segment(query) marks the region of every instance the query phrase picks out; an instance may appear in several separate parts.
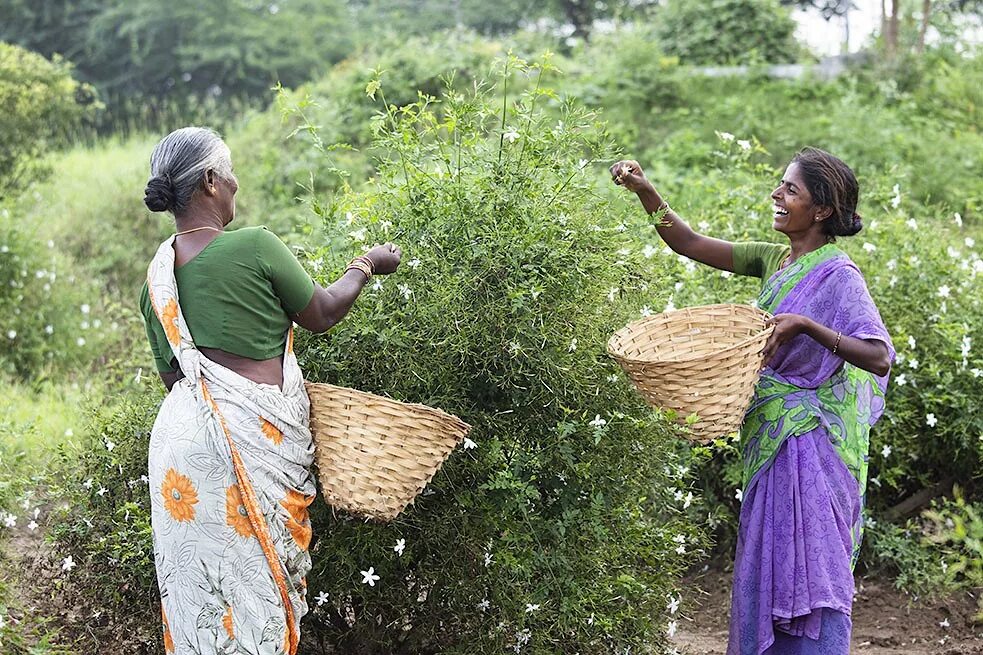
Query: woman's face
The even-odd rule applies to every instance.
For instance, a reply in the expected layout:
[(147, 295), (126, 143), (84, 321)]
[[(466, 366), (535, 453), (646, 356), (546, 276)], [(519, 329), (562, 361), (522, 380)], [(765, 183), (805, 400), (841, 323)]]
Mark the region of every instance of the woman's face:
[(774, 202), (773, 229), (788, 235), (803, 233), (819, 227), (817, 216), (821, 208), (813, 204), (812, 198), (800, 173), (798, 163), (792, 162), (788, 166), (778, 187), (772, 192), (771, 197)]
[(235, 218), (235, 195), (238, 189), (238, 184), (237, 179), (234, 173), (230, 173), (229, 179), (218, 177), (216, 186), (217, 194), (217, 200), (222, 210), (224, 224), (227, 225)]

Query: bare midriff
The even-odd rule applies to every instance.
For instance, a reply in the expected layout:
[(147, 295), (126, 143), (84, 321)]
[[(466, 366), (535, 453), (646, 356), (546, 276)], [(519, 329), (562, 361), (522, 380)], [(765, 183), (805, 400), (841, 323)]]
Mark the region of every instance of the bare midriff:
[(274, 385), (282, 389), (283, 379), (283, 355), (265, 360), (256, 360), (237, 355), (218, 349), (203, 347), (197, 348), (206, 358), (231, 370), (246, 378), (258, 383)]

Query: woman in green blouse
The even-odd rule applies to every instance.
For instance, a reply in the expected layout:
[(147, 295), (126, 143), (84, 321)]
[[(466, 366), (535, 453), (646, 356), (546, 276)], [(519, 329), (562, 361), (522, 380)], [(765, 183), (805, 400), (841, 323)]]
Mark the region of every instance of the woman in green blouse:
[(300, 619), (307, 612), (305, 576), (310, 568), (311, 529), (307, 510), (316, 490), (310, 469), (314, 450), (308, 425), (309, 403), (293, 349), (293, 322), (313, 332), (324, 332), (345, 316), (372, 275), (394, 273), (400, 261), (400, 249), (392, 244), (378, 246), (352, 261), (340, 279), (325, 289), (314, 283), (285, 245), (264, 227), (224, 231), (234, 217), (237, 184), (228, 147), (212, 130), (190, 127), (171, 132), (153, 150), (144, 201), (151, 210), (172, 212), (177, 233), (162, 243), (150, 265), (140, 302), (157, 368), (169, 393), (160, 408), (151, 436), (149, 459), (155, 561), (162, 604), (165, 652), (172, 653), (254, 653), (260, 655), (296, 654)]

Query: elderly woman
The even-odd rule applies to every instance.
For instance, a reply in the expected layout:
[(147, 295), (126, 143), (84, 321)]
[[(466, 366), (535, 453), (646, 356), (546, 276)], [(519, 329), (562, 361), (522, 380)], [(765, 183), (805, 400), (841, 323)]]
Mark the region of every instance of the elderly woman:
[(610, 169), (616, 183), (636, 192), (648, 213), (665, 213), (657, 228), (663, 240), (677, 253), (722, 270), (763, 279), (758, 305), (773, 314), (774, 331), (764, 349), (764, 368), (741, 432), (744, 485), (732, 596), (728, 655), (847, 654), (850, 648), (853, 570), (861, 540), (870, 428), (884, 411), (884, 392), (895, 351), (857, 265), (834, 244), (837, 237), (854, 235), (862, 229), (861, 217), (856, 213), (859, 189), (853, 171), (839, 159), (817, 148), (804, 148), (792, 160), (771, 197), (774, 203), (773, 228), (788, 238), (788, 244), (722, 241), (696, 233), (666, 204), (635, 161), (620, 161)]
[(154, 148), (144, 203), (153, 211), (173, 213), (177, 231), (160, 246), (150, 264), (140, 302), (149, 341), (161, 377), (169, 392), (162, 404), (150, 436), (149, 465), (154, 553), (161, 598), (165, 652), (192, 655), (294, 655), (298, 648), (300, 619), (307, 611), (305, 577), (311, 566), (308, 550), (312, 534), (307, 511), (316, 491), (311, 472), (313, 446), (308, 424), (309, 402), (293, 349), (293, 321), (313, 332), (323, 332), (345, 316), (372, 274), (394, 273), (400, 261), (400, 249), (387, 243), (352, 261), (341, 278), (326, 289), (315, 284), (284, 244), (264, 227), (224, 231), (234, 217), (237, 186), (228, 146), (212, 130), (190, 127), (173, 131)]

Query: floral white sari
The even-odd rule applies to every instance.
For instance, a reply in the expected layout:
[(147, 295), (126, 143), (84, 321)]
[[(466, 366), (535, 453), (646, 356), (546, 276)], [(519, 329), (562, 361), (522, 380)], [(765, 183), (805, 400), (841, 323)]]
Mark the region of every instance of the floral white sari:
[(300, 618), (307, 612), (305, 576), (311, 567), (308, 549), (312, 535), (307, 509), (314, 498), (315, 484), (310, 470), (314, 447), (309, 429), (309, 402), (293, 349), (293, 331), (289, 333), (284, 355), (283, 388), (254, 382), (204, 357), (195, 346), (180, 307), (175, 278), (173, 236), (161, 245), (147, 270), (151, 301), (185, 377), (177, 382), (163, 402), (153, 428), (149, 451), (149, 469), (155, 562), (162, 604), (165, 652), (180, 655), (296, 655), (298, 646)]

